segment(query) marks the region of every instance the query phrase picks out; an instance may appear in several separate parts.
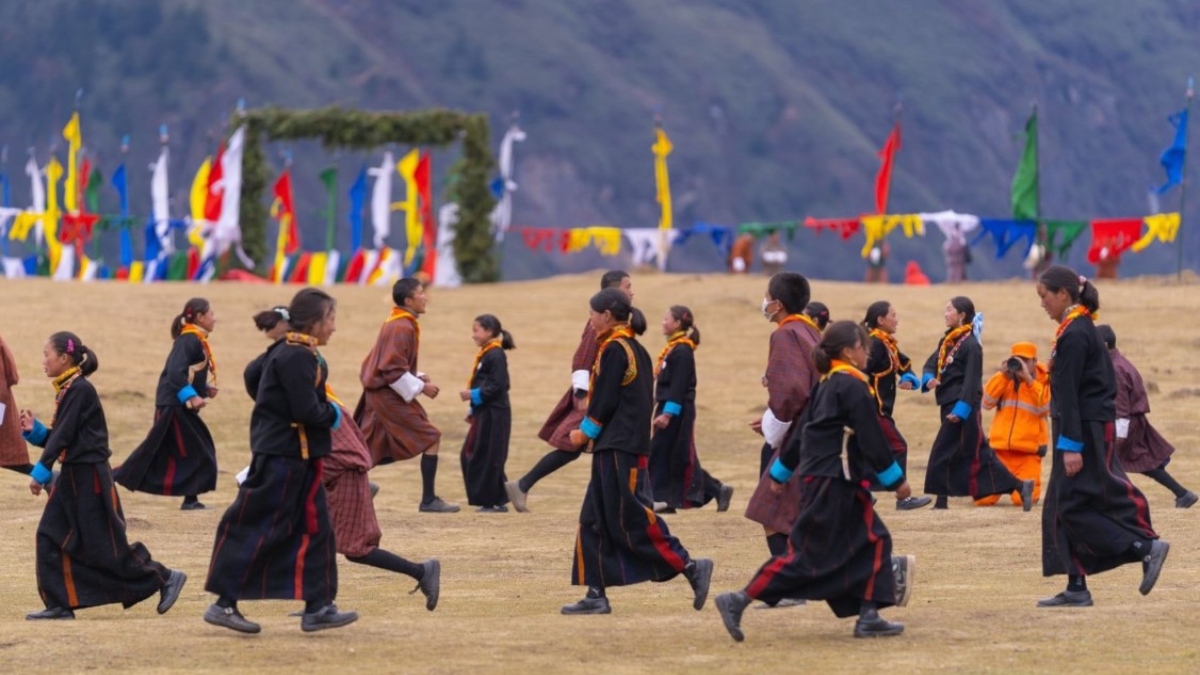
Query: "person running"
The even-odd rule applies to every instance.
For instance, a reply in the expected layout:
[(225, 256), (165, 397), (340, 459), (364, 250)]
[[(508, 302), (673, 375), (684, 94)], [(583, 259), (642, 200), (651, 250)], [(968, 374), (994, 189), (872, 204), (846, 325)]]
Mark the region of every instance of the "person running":
[(1099, 293), (1093, 284), (1067, 267), (1058, 265), (1049, 268), (1038, 278), (1037, 293), (1049, 318), (1058, 324), (1050, 359), (1052, 402), (1052, 469), (1043, 504), (1042, 523), (1043, 576), (1067, 575), (1067, 586), (1061, 593), (1038, 601), (1038, 607), (1082, 607), (1094, 604), (1085, 578), (1130, 563), (1142, 563), (1143, 575), (1139, 590), (1144, 596), (1154, 588), (1169, 551), (1169, 543), (1160, 539), (1152, 528), (1148, 503), (1142, 493), (1133, 485), (1122, 468), (1114, 447), (1114, 433), (1116, 385), (1112, 362), (1092, 320), (1100, 307)]
[[(570, 432), (578, 428), (583, 419), (588, 391), (590, 370), (596, 359), (598, 346), (597, 338), (590, 321), (585, 326), (572, 360), (571, 386), (555, 406), (538, 434), (539, 438), (551, 445), (554, 449), (547, 453), (520, 479), (506, 482), (505, 487), (510, 500), (517, 512), (527, 512), (528, 493), (537, 482), (579, 458), (579, 448), (571, 444)], [(633, 297), (632, 282), (629, 274), (622, 270), (611, 270), (602, 275), (599, 289), (614, 288), (624, 292), (632, 303)]]
[[(26, 615), (27, 620), (74, 620), (76, 609), (121, 603), (126, 609), (159, 592), (158, 614), (165, 614), (175, 603), (188, 577), (180, 570), (171, 570), (153, 560), (147, 548), (139, 542), (128, 543), (126, 521), (112, 477), (106, 420), (98, 393), (88, 377), (98, 369), (97, 355), (72, 332), (53, 333), (43, 349), (43, 367), (55, 390), (55, 409), (49, 426), (43, 425), (29, 409), (20, 412), (20, 426), (27, 442), (45, 450), (31, 470), (30, 492), (36, 496), (49, 487), (49, 497), (36, 531), (37, 586), (46, 609)], [(55, 462), (61, 463), (61, 474), (51, 487)]]
[(592, 366), (586, 412), (580, 428), (572, 432), (571, 441), (592, 455), (592, 469), (579, 518), (572, 575), (572, 584), (588, 588), (584, 599), (561, 608), (564, 615), (611, 613), (606, 588), (652, 581), (663, 582), (682, 574), (693, 588), (693, 609), (702, 610), (707, 597), (713, 569), (711, 559), (692, 559), (679, 540), (670, 534), (666, 523), (654, 513), (646, 485), (650, 445), (649, 430), (654, 407), (652, 366), (649, 355), (637, 340), (629, 322), (634, 311), (626, 294), (616, 289), (604, 289), (590, 299), (590, 319), (600, 340), (597, 360)]
[(804, 484), (798, 515), (785, 552), (768, 559), (742, 591), (719, 594), (715, 601), (726, 629), (736, 642), (745, 639), (740, 624), (743, 612), (754, 598), (774, 604), (786, 598), (825, 600), (838, 618), (857, 616), (853, 634), (856, 638), (894, 636), (904, 631), (904, 625), (884, 620), (877, 611), (893, 605), (905, 606), (911, 594), (916, 556), (892, 556), (892, 537), (875, 510), (868, 483), (874, 481), (903, 498), (909, 496), (911, 489), (886, 437), (867, 375), (862, 371), (868, 361), (867, 334), (861, 326), (850, 321), (839, 321), (828, 326), (814, 355), (816, 366), (822, 376), (801, 418), (801, 431), (789, 438), (783, 452), (774, 461), (768, 473), (774, 491), (781, 494), (794, 475), (802, 476)]
[(1149, 477), (1170, 490), (1174, 495), (1176, 508), (1191, 508), (1200, 498), (1197, 494), (1180, 485), (1177, 480), (1168, 473), (1166, 468), (1175, 449), (1150, 423), (1146, 416), (1150, 411), (1148, 397), (1139, 370), (1117, 349), (1116, 335), (1110, 325), (1101, 325), (1096, 327), (1111, 356), (1116, 380), (1115, 415), (1116, 448), (1123, 469), (1128, 473), (1140, 473)]

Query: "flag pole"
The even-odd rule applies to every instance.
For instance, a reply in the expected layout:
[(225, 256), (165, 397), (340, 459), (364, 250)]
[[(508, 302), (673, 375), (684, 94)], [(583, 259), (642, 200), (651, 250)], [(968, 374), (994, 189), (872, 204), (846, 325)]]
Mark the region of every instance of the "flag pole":
[[(1187, 173), (1187, 153), (1189, 127), (1185, 132), (1184, 145), (1184, 154), (1181, 175), (1180, 222), (1177, 237), (1177, 281), (1182, 280), (1183, 258), (1184, 224), (1186, 203)], [(1190, 118), (1190, 108), (1194, 92), (1193, 79), (1189, 75), (1185, 98), (1185, 115)]]

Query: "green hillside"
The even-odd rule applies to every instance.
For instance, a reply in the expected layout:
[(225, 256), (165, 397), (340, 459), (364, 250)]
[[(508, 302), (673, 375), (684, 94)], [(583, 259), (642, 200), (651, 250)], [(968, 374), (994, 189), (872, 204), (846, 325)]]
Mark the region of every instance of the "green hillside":
[[(172, 126), (172, 188), (181, 214), (192, 174), (241, 96), (251, 105), (318, 106), (334, 103), (384, 110), (440, 106), (489, 112), (496, 141), (515, 110), (530, 138), (517, 148), (516, 223), (539, 226), (650, 226), (657, 222), (651, 159), (652, 117), (659, 112), (676, 147), (670, 161), (677, 223), (726, 223), (856, 215), (871, 209), (877, 150), (890, 128), (895, 103), (903, 100), (904, 144), (897, 162), (891, 212), (954, 210), (998, 217), (1008, 216), (1008, 186), (1022, 146), (1018, 133), (1034, 100), (1040, 108), (1043, 215), (1054, 218), (1133, 217), (1147, 212), (1147, 188), (1164, 180), (1157, 154), (1171, 141), (1166, 116), (1182, 107), (1184, 82), (1200, 60), (1200, 5), (1179, 0), (1005, 0), (996, 2), (779, 0), (439, 0), (435, 2), (363, 0), (170, 0), (41, 0), (0, 4), (0, 140), (11, 147), (8, 170), (19, 174), (21, 149), (37, 145), (41, 157), (69, 114), (76, 89), (83, 87), (84, 135), (90, 151), (111, 168), (121, 134), (133, 134), (132, 167), (151, 161), (159, 122)], [(321, 201), (315, 174), (330, 160), (341, 166), (344, 192), (366, 155), (331, 156), (305, 145), (295, 148), (301, 220), (316, 235)], [(855, 246), (803, 232), (794, 238), (794, 261), (816, 276), (854, 278), (862, 273)], [(599, 258), (533, 255), (514, 238), (505, 247), (506, 275), (516, 278), (599, 262)], [(940, 233), (921, 241), (893, 240), (893, 277), (908, 258), (919, 259), (933, 278), (941, 277)], [(1173, 272), (1175, 251), (1160, 245), (1125, 259), (1125, 273)], [(990, 243), (978, 247), (972, 276), (1019, 274), (1018, 255), (993, 263)], [(691, 245), (681, 266), (711, 266), (716, 253)], [(133, 185), (135, 204), (148, 201), (148, 173)], [(1188, 262), (1200, 266), (1200, 236), (1190, 235)], [(433, 166), (444, 173), (454, 154), (438, 153)], [(1200, 223), (1200, 208), (1191, 207), (1184, 222)], [(1086, 245), (1080, 242), (1071, 261), (1081, 261)], [(14, 180), (18, 204), (28, 189)], [(1176, 208), (1178, 189), (1163, 204)]]

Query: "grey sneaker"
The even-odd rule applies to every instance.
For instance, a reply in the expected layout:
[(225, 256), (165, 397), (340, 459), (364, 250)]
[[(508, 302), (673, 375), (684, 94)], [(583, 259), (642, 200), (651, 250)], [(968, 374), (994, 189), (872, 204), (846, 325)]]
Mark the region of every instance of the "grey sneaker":
[(702, 558), (693, 560), (694, 566), (692, 574), (688, 579), (691, 586), (694, 592), (694, 609), (698, 611), (702, 609), (706, 601), (709, 591), (714, 565), (712, 559)]
[(730, 507), (734, 490), (733, 486), (723, 484), (719, 490), (717, 498), (717, 512), (726, 512)]
[(740, 622), (744, 611), (751, 601), (748, 595), (742, 591), (723, 593), (716, 597), (715, 602), (726, 629), (735, 641), (740, 642), (744, 641), (744, 634), (740, 627)]
[(235, 631), (251, 634), (258, 634), (261, 630), (261, 626), (248, 620), (234, 607), (223, 608), (213, 603), (206, 611), (203, 618), (209, 624), (228, 628)]
[(1034, 503), (1033, 497), (1034, 485), (1034, 480), (1024, 480), (1020, 489), (1020, 495), (1022, 502), (1023, 511), (1028, 512), (1032, 510)]
[(1143, 595), (1149, 594), (1156, 583), (1170, 548), (1169, 542), (1159, 539), (1152, 542), (1150, 551), (1145, 557), (1143, 562), (1144, 574), (1143, 579), (1139, 587), (1139, 592)]
[(910, 555), (892, 556), (892, 568), (895, 579), (896, 593), (896, 606), (902, 607), (906, 606), (911, 595), (916, 565), (916, 555)]
[(509, 500), (517, 512), (529, 512), (526, 504), (527, 498), (527, 493), (521, 490), (518, 481), (506, 481), (504, 485)]
[(305, 613), (302, 618), (301, 627), (303, 631), (310, 632), (346, 626), (354, 622), (359, 618), (355, 611), (340, 612), (335, 604), (331, 604), (314, 613)]
[(591, 598), (585, 597), (575, 603), (561, 607), (561, 614), (567, 615), (611, 614), (611, 607), (607, 597)]
[(419, 504), (419, 511), (426, 513), (456, 513), (460, 511), (460, 507), (458, 505), (445, 502), (441, 497), (435, 497), (431, 502)]
[(187, 575), (181, 571), (175, 570), (171, 570), (169, 576), (160, 593), (160, 601), (157, 606), (157, 612), (164, 615), (177, 601), (183, 587), (187, 580)]
[(437, 607), (440, 591), (440, 562), (436, 559), (431, 559), (423, 562), (422, 565), (424, 571), (421, 579), (410, 594), (414, 593), (419, 590), (423, 593), (426, 598), (426, 607), (428, 611), (432, 611)]

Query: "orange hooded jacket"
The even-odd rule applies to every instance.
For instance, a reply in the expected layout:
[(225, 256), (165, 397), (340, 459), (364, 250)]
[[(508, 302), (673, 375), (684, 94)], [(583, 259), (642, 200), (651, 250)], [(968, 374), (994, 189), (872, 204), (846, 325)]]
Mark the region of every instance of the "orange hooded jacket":
[(988, 381), (984, 389), (982, 405), (986, 409), (995, 409), (996, 413), (990, 428), (989, 441), (992, 449), (1036, 454), (1041, 446), (1049, 443), (1049, 431), (1047, 421), (1050, 409), (1050, 393), (1049, 374), (1044, 365), (1037, 363), (1033, 384), (1022, 383), (1019, 387), (1006, 372), (998, 372)]

